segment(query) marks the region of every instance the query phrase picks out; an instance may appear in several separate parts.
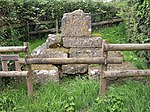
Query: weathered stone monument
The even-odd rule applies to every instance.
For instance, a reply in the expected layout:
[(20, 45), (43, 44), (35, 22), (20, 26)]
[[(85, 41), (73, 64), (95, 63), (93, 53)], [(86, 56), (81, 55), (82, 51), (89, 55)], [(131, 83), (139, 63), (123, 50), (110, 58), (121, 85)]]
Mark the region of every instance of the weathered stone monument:
[(71, 13), (66, 13), (63, 15), (62, 22), (62, 33), (61, 31), (62, 36), (67, 37), (76, 37), (87, 36), (91, 36), (91, 17), (89, 13), (85, 13), (81, 10), (77, 10)]
[[(69, 58), (79, 58), (84, 57), (82, 58), (89, 57), (100, 57), (101, 55), (101, 42), (102, 42), (100, 37), (93, 37), (91, 34), (91, 17), (89, 13), (85, 13), (81, 10), (77, 10), (71, 13), (65, 13), (62, 19), (62, 32), (63, 47), (68, 48), (69, 48)], [(62, 65), (62, 72), (65, 74), (84, 74), (88, 72), (88, 65), (84, 64), (78, 64), (74, 65), (70, 64), (71, 65)]]
[[(71, 13), (65, 13), (62, 19), (62, 30), (61, 35), (57, 35), (49, 34), (47, 39), (46, 42), (37, 48), (33, 50), (32, 55), (33, 57), (50, 58), (77, 58), (96, 57), (101, 57), (101, 49), (102, 39), (99, 37), (92, 36), (91, 31), (91, 17), (89, 13), (85, 13), (81, 10), (77, 10)], [(48, 64), (50, 65), (43, 65), (45, 66), (39, 65), (34, 65), (32, 66), (34, 71), (35, 82), (39, 82), (42, 83), (51, 80), (57, 81), (59, 80), (60, 72), (61, 74), (62, 75), (66, 75), (87, 74), (89, 73), (92, 78), (93, 73), (91, 67), (88, 66), (90, 65), (84, 64), (74, 64), (62, 65), (58, 67), (57, 66), (59, 65), (52, 65)], [(94, 78), (99, 76), (100, 72), (96, 69), (94, 73)]]

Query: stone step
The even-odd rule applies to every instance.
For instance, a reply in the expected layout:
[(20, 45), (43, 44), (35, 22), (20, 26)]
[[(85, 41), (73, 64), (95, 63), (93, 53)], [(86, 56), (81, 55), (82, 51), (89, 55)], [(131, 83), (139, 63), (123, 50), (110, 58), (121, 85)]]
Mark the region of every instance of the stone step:
[(70, 58), (74, 58), (83, 57), (83, 58), (88, 57), (101, 57), (102, 55), (102, 49), (100, 48), (70, 48), (69, 52), (69, 56)]
[(60, 35), (49, 34), (47, 39), (46, 42), (46, 47), (47, 49), (52, 48), (57, 48), (62, 46), (62, 44), (61, 39), (62, 39)]
[(45, 58), (68, 58), (68, 49), (62, 48), (50, 48), (52, 49), (47, 49), (45, 52)]
[(100, 70), (101, 72), (101, 66), (89, 66), (88, 69), (88, 73), (89, 79), (99, 80), (101, 74)]
[(88, 67), (88, 65), (86, 64), (70, 64), (66, 65), (62, 65), (62, 73), (65, 74), (69, 75), (68, 74), (70, 75), (74, 74), (72, 75), (78, 74), (82, 74), (87, 73)]
[(42, 84), (46, 83), (50, 81), (57, 82), (59, 81), (59, 71), (57, 67), (53, 65), (49, 64), (38, 64), (36, 65), (32, 65), (33, 75), (33, 79), (34, 83), (38, 83)]
[(102, 38), (100, 37), (63, 37), (63, 46), (67, 48), (70, 48), (72, 47), (75, 48), (73, 47), (78, 48), (101, 48), (102, 46)]
[(56, 48), (44, 49), (41, 47), (36, 48), (34, 51), (33, 49), (32, 56), (32, 57), (41, 58), (68, 58), (68, 49), (62, 48)]

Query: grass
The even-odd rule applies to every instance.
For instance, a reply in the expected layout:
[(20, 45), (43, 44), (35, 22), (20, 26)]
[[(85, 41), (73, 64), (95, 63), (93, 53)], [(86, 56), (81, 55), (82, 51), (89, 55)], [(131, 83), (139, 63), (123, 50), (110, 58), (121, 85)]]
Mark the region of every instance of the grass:
[(103, 28), (96, 30), (93, 31), (94, 34), (98, 34), (104, 39), (108, 41), (108, 43), (115, 43), (113, 44), (118, 43), (118, 44), (121, 43), (126, 43), (126, 35), (125, 28), (124, 24), (119, 24), (121, 25), (109, 27)]
[(30, 43), (30, 51), (31, 51), (36, 48), (42, 44), (46, 41), (47, 37), (40, 39), (38, 39)]
[(0, 111), (3, 112), (75, 112), (128, 112), (149, 112), (150, 110), (150, 85), (145, 86), (141, 83), (133, 81), (127, 81), (123, 84), (118, 85), (115, 84), (109, 87), (107, 93), (104, 97), (100, 98), (99, 97), (99, 82), (97, 81), (85, 79), (78, 78), (66, 81), (65, 81), (62, 85), (50, 82), (48, 84), (40, 86), (41, 85), (36, 85), (36, 92), (32, 98), (27, 97), (25, 88), (22, 88), (22, 86), (12, 88), (8, 88), (3, 91), (0, 92)]
[(77, 79), (65, 81), (62, 85), (57, 84), (52, 82), (47, 84), (48, 85), (40, 86), (38, 84), (37, 89), (35, 95), (31, 98), (27, 97), (25, 93), (26, 92), (25, 89), (24, 89), (17, 87), (16, 88), (18, 89), (11, 89), (9, 88), (2, 92), (1, 91), (0, 98), (0, 111), (7, 111), (29, 112), (63, 112), (75, 109), (78, 110), (85, 108), (92, 104), (93, 98), (96, 99), (97, 95), (98, 97), (99, 89), (99, 83), (91, 80), (82, 79), (76, 78)]
[[(127, 43), (127, 38), (125, 26), (124, 24), (119, 24), (121, 25), (110, 27), (108, 27), (96, 30), (92, 33), (100, 35), (103, 39), (104, 39), (108, 41), (108, 43), (116, 44), (120, 44)], [(148, 68), (147, 64), (144, 58), (139, 58), (135, 53), (135, 51), (124, 51), (120, 53), (123, 54), (124, 58), (124, 61), (133, 63), (133, 65), (134, 65), (139, 69), (143, 69)]]
[(112, 85), (107, 92), (107, 93), (104, 97), (104, 98), (99, 99), (91, 106), (92, 108), (92, 112), (149, 112), (150, 110), (150, 93), (149, 95), (150, 89), (150, 85), (148, 85), (146, 86), (141, 83), (133, 81), (127, 81), (124, 84), (120, 85)]
[[(0, 112), (150, 112), (150, 85), (145, 85), (141, 82), (126, 80), (121, 83), (112, 84), (108, 89), (106, 95), (103, 97), (99, 97), (99, 81), (91, 80), (86, 79), (88, 78), (76, 78), (74, 79), (68, 79), (64, 80), (61, 84), (50, 82), (44, 85), (34, 85), (35, 93), (32, 97), (28, 97), (26, 93), (26, 87), (21, 84), (19, 85), (9, 86), (3, 90), (0, 90)], [(111, 43), (126, 43), (126, 37), (124, 25), (120, 24), (119, 26), (115, 26), (95, 31), (93, 32), (100, 34), (103, 38), (108, 40)], [(124, 61), (129, 61), (133, 63), (140, 68), (145, 68), (145, 62), (141, 59), (136, 56), (134, 52), (122, 52), (124, 56)], [(31, 50), (42, 44), (46, 40), (44, 39), (40, 40), (37, 40), (31, 43)]]

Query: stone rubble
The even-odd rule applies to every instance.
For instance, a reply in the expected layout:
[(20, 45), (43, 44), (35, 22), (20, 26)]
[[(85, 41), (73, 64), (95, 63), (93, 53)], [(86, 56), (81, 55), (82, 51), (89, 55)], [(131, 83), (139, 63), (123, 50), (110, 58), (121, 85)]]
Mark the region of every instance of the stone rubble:
[(89, 79), (99, 80), (101, 73), (100, 71), (101, 67), (99, 66), (94, 67), (90, 66), (89, 65), (88, 71)]
[(41, 57), (42, 58), (45, 53), (46, 47), (46, 43), (43, 43), (43, 44), (32, 51), (31, 56), (36, 58), (40, 58)]

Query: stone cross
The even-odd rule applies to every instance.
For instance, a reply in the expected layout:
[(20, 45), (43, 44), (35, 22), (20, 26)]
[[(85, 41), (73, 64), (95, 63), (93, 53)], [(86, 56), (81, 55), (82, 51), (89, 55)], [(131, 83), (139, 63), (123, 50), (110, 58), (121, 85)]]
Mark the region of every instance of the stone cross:
[(78, 37), (87, 36), (91, 36), (91, 17), (89, 13), (85, 13), (81, 10), (77, 10), (71, 13), (65, 13), (62, 19), (62, 36), (69, 37)]

